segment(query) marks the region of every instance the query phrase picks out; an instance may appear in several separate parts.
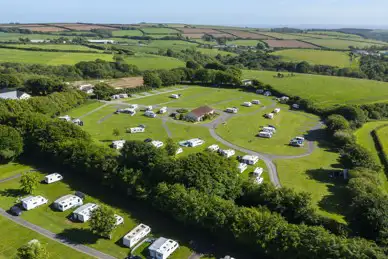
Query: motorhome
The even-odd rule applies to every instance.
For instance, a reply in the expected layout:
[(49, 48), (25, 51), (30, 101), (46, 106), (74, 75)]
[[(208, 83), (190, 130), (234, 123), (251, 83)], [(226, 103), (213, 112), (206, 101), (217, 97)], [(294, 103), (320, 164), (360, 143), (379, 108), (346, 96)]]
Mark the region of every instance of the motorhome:
[(58, 173), (52, 173), (54, 174), (50, 174), (46, 176), (45, 175), (45, 179), (44, 182), (48, 184), (53, 183), (59, 181), (63, 179), (63, 176)]
[(280, 112), (280, 108), (275, 108), (273, 112), (274, 113), (276, 114)]
[(252, 103), (250, 102), (245, 102), (241, 105), (247, 107), (251, 107), (252, 105)]
[(162, 237), (160, 237), (147, 249), (149, 249), (150, 257), (156, 259), (167, 259), (175, 250), (179, 248), (179, 244), (176, 241)]

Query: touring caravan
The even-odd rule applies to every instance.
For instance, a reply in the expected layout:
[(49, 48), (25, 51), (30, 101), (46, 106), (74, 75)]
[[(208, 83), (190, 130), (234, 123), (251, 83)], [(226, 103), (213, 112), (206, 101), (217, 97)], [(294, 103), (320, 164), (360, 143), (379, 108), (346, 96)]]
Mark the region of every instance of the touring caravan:
[(59, 181), (63, 179), (63, 176), (58, 173), (55, 173), (45, 176), (45, 178), (44, 182), (48, 184), (53, 183)]

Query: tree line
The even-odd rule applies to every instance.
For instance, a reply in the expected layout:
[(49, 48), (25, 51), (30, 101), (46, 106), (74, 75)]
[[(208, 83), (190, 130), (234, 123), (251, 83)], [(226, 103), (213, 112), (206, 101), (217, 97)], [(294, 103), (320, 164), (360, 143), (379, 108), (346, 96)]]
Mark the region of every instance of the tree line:
[[(5, 101), (0, 110), (0, 124), (17, 129), (23, 141), (23, 156), (37, 163), (51, 163), (52, 166), (65, 169), (79, 177), (86, 177), (96, 179), (113, 192), (118, 192), (146, 202), (182, 224), (194, 226), (219, 239), (239, 244), (251, 252), (256, 257), (263, 255), (275, 258), (385, 258), (383, 251), (373, 243), (359, 238), (351, 238), (332, 234), (321, 226), (315, 226), (306, 220), (311, 209), (308, 195), (285, 190), (281, 192), (267, 186), (246, 188), (250, 184), (238, 177), (236, 161), (224, 158), (212, 153), (198, 153), (179, 158), (174, 157), (173, 148), (158, 149), (147, 143), (136, 141), (127, 141), (120, 154), (109, 148), (96, 143), (91, 136), (76, 125), (50, 118), (54, 113), (48, 109), (39, 109), (28, 102), (21, 101), (19, 106), (10, 101)], [(82, 94), (70, 92), (67, 106), (59, 101), (51, 103), (53, 111), (57, 105), (62, 105), (61, 109), (82, 103)], [(263, 200), (252, 199), (255, 193), (263, 194)], [(51, 100), (50, 95), (45, 97), (32, 97), (40, 99), (45, 98)], [(277, 208), (275, 200), (282, 200)], [(55, 93), (59, 97), (66, 93)]]

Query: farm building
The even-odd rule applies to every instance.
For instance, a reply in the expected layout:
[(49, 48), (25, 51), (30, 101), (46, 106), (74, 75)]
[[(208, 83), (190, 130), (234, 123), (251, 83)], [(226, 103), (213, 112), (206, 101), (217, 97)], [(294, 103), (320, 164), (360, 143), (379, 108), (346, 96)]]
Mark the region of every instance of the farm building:
[(244, 102), (242, 105), (246, 107), (251, 107), (252, 105), (252, 103), (250, 102)]
[(55, 173), (45, 176), (45, 183), (49, 184), (52, 183), (59, 181), (63, 179), (63, 176), (58, 173)]
[(238, 109), (234, 107), (232, 108), (227, 108), (226, 107), (225, 112), (230, 113), (234, 113), (235, 115), (238, 111)]
[(89, 43), (104, 44), (113, 44), (116, 42), (113, 40), (88, 40)]
[(147, 110), (144, 114), (145, 116), (151, 118), (155, 118), (156, 116), (156, 115), (153, 111), (149, 110)]
[(47, 203), (48, 201), (47, 199), (41, 196), (29, 196), (22, 199), (21, 198), (21, 203), (24, 209), (26, 210), (30, 210), (40, 206)]
[(193, 110), (185, 116), (185, 119), (189, 121), (194, 121), (198, 122), (203, 120), (205, 116), (210, 115), (215, 113), (214, 109), (208, 106), (202, 106)]
[(219, 146), (215, 144), (212, 145), (207, 148), (207, 150), (212, 151), (214, 152), (219, 150)]
[(152, 145), (157, 148), (160, 148), (165, 144), (161, 141), (159, 141), (155, 140), (151, 142)]
[(240, 173), (243, 173), (247, 168), (247, 164), (243, 163), (239, 163), (238, 165), (238, 169)]
[(148, 226), (144, 224), (140, 224), (137, 226), (128, 233), (123, 237), (123, 245), (124, 245), (130, 248), (132, 247), (145, 237), (151, 232), (151, 228)]
[(257, 163), (259, 161), (259, 157), (258, 156), (250, 155), (246, 155), (241, 158), (241, 162), (249, 165), (253, 165)]
[(272, 138), (272, 133), (263, 131), (262, 131), (260, 132), (259, 132), (258, 136), (264, 138)]
[(21, 91), (15, 90), (4, 90), (0, 92), (0, 99), (20, 100), (25, 100), (30, 98), (31, 96), (28, 94)]
[(235, 155), (235, 151), (231, 149), (227, 150), (221, 150), (220, 148), (219, 152), (221, 155), (227, 158), (231, 157), (231, 156)]
[(130, 128), (129, 131), (131, 133), (144, 133), (145, 131), (146, 130), (142, 127), (133, 127), (135, 128)]
[(149, 250), (151, 258), (160, 259), (165, 259), (169, 257), (177, 248), (178, 250), (179, 245), (176, 241), (162, 237), (159, 237), (149, 248)]
[(115, 226), (116, 225), (117, 226), (124, 223), (124, 221), (123, 217), (120, 216), (116, 214), (114, 216), (116, 220)]
[(253, 173), (253, 175), (257, 177), (261, 177), (261, 176), (263, 172), (263, 168), (259, 167), (256, 167)]
[(59, 210), (61, 211), (65, 211), (71, 208), (79, 206), (83, 204), (83, 202), (81, 198), (77, 196), (73, 195), (69, 194), (71, 195), (66, 195), (54, 201), (53, 206)]
[(163, 114), (167, 112), (167, 107), (163, 107), (159, 110), (159, 114)]
[(87, 203), (76, 209), (73, 213), (73, 218), (76, 220), (83, 222), (85, 222), (89, 220), (91, 216), (93, 211), (97, 209), (99, 207), (97, 204), (91, 203)]
[(262, 103), (258, 100), (254, 100), (250, 103), (257, 105), (261, 104)]
[(115, 141), (112, 141), (112, 148), (116, 149), (118, 150), (123, 148), (126, 141), (124, 140), (119, 140)]

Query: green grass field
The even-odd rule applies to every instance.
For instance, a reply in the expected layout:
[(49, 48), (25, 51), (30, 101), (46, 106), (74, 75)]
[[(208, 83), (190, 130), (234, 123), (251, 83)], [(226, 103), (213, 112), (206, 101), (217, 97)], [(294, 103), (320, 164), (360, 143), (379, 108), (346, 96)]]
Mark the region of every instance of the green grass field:
[[(57, 39), (64, 36), (54, 35), (50, 35), (32, 34), (28, 34), (12, 33), (8, 33), (0, 32), (0, 42), (13, 41), (19, 41), (19, 38), (28, 38), (31, 40), (36, 40), (53, 39)], [(65, 36), (65, 38), (71, 39), (75, 37), (73, 36)]]
[(301, 35), (293, 34), (288, 34), (273, 32), (258, 32), (261, 34), (265, 35), (279, 39), (289, 39), (302, 40), (310, 38), (311, 37)]
[(31, 240), (35, 239), (39, 240), (41, 244), (45, 245), (49, 254), (49, 259), (65, 259), (69, 258), (80, 259), (88, 259), (94, 258), (89, 256), (59, 243), (51, 240), (31, 230), (21, 226), (2, 216), (0, 216), (0, 224), (1, 228), (0, 241), (0, 259), (15, 258), (18, 248), (26, 244)]
[(93, 110), (105, 104), (97, 101), (91, 100), (80, 106), (65, 113), (73, 118), (77, 118), (87, 113), (88, 112)]
[(339, 39), (329, 39), (331, 38), (325, 39), (314, 39), (310, 38), (312, 39), (304, 39), (304, 41), (324, 47), (332, 49), (339, 49), (348, 50), (350, 45), (356, 48), (365, 48), (373, 46), (384, 46), (384, 44), (379, 42), (363, 42), (347, 40)]
[(332, 31), (308, 31), (308, 34), (312, 34), (314, 36), (328, 36), (342, 38), (359, 39), (364, 39), (360, 36), (355, 34), (349, 34), (340, 32)]
[[(375, 160), (376, 161), (381, 165), (381, 164), (377, 151), (375, 147), (375, 143), (372, 137), (371, 132), (378, 127), (384, 125), (388, 124), (388, 121), (376, 121), (374, 122), (370, 122), (366, 123), (359, 129), (354, 133), (356, 138), (357, 143), (365, 148), (371, 153)], [(388, 181), (387, 177), (384, 172), (384, 171), (379, 172), (379, 177), (382, 185), (384, 189), (388, 192)], [(383, 141), (387, 136), (387, 128), (378, 131), (379, 137), (383, 137)], [(386, 144), (385, 142), (382, 144)]]
[(216, 56), (220, 54), (221, 56), (225, 56), (229, 55), (233, 56), (237, 56), (237, 54), (235, 53), (224, 51), (216, 49), (199, 48), (197, 48), (197, 52), (198, 51), (204, 54), (211, 56)]
[(84, 61), (93, 61), (97, 59), (100, 59), (108, 61), (113, 61), (112, 55), (106, 54), (80, 53), (53, 52), (45, 52), (20, 50), (10, 49), (0, 49), (0, 62), (8, 62), (27, 63), (34, 64), (57, 65), (73, 65), (79, 62)]
[(151, 27), (147, 28), (142, 28), (142, 32), (143, 31), (147, 34), (178, 34), (179, 32), (177, 30), (169, 28), (154, 28)]
[(166, 69), (170, 69), (180, 67), (184, 67), (186, 63), (182, 61), (174, 58), (162, 56), (147, 54), (137, 54), (133, 56), (129, 56), (125, 57), (125, 59), (126, 63), (130, 64), (137, 65), (140, 70), (145, 70)]
[[(307, 133), (307, 131), (318, 123), (318, 119), (314, 116), (308, 117), (303, 113), (295, 112), (289, 112), (287, 106), (283, 105), (276, 105), (283, 110), (272, 120), (264, 118), (263, 115), (273, 111), (273, 108), (266, 109), (255, 113), (241, 116), (236, 116), (231, 119), (224, 125), (219, 125), (216, 132), (223, 138), (231, 142), (236, 145), (252, 150), (273, 155), (299, 155), (307, 152), (307, 145), (302, 148), (291, 147), (288, 144), (291, 139), (297, 136), (302, 136)], [(269, 139), (257, 137), (261, 127), (269, 124), (277, 126), (277, 131), (273, 138)], [(243, 130), (241, 130), (242, 124), (243, 126)]]
[(326, 76), (302, 74), (297, 74), (293, 77), (278, 78), (274, 77), (277, 74), (273, 72), (245, 70), (243, 74), (243, 78), (255, 78), (264, 83), (272, 85), (277, 90), (282, 92), (287, 95), (294, 96), (299, 96), (317, 103), (320, 107), (329, 107), (334, 105), (347, 104), (363, 104), (368, 103), (383, 102), (388, 100), (388, 83), (376, 81), (341, 77)]
[(116, 36), (141, 36), (144, 34), (141, 31), (137, 30), (118, 30), (116, 31), (112, 31), (112, 35), (115, 37)]
[(61, 50), (74, 50), (89, 51), (93, 51), (102, 52), (99, 50), (90, 48), (82, 45), (68, 44), (11, 44), (6, 46), (9, 46), (16, 47), (21, 49), (32, 48), (48, 49)]
[(351, 67), (357, 69), (359, 65), (358, 61), (354, 59), (351, 63), (349, 56), (347, 52), (333, 51), (318, 50), (296, 49), (283, 50), (277, 51), (272, 53), (272, 55), (279, 56), (285, 61), (297, 62), (306, 61), (312, 64), (323, 65), (328, 65), (340, 67)]
[(175, 51), (183, 50), (186, 49), (190, 48), (194, 48), (199, 45), (198, 44), (190, 42), (178, 40), (153, 40), (149, 43), (148, 43), (147, 47), (154, 47), (160, 49), (166, 50), (167, 49), (171, 49)]
[(0, 180), (3, 179), (14, 176), (15, 175), (32, 170), (34, 168), (24, 165), (14, 162), (13, 162), (11, 163), (0, 165)]
[(257, 46), (257, 44), (261, 41), (257, 40), (235, 40), (233, 41), (229, 41), (227, 42), (228, 46), (230, 44), (234, 44), (240, 46)]

